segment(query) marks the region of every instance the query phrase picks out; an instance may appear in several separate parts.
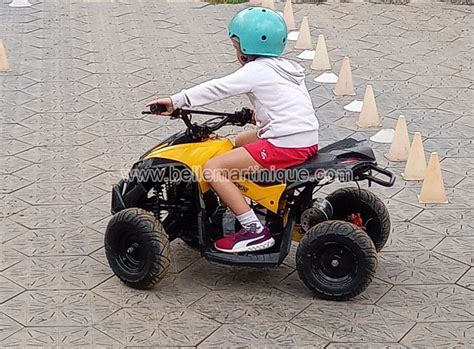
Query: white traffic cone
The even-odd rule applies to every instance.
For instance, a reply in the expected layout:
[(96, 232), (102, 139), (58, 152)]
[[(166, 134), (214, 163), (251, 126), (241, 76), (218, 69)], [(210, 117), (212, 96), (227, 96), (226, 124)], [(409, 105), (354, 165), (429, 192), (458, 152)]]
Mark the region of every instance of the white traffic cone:
[(307, 16), (304, 16), (300, 27), (299, 32), (298, 38), (295, 44), (295, 49), (310, 50), (312, 50), (311, 34), (310, 33), (308, 18)]
[(358, 121), (356, 123), (358, 127), (363, 128), (373, 128), (381, 126), (378, 113), (374, 95), (373, 89), (371, 85), (367, 85), (363, 101), (362, 109), (360, 113)]
[(331, 70), (331, 66), (325, 41), (324, 35), (320, 34), (318, 37), (315, 54), (313, 61), (311, 65), (311, 69), (316, 70)]
[(404, 173), (402, 173), (402, 177), (406, 180), (422, 180), (425, 178), (427, 165), (426, 164), (426, 159), (423, 146), (421, 134), (420, 132), (415, 132), (414, 135)]
[(400, 162), (407, 161), (408, 159), (410, 148), (410, 143), (405, 116), (401, 115), (398, 120), (396, 127), (395, 132), (389, 152), (384, 156), (389, 160), (395, 162)]
[(334, 91), (333, 91), (336, 96), (354, 96), (355, 94), (350, 63), (350, 59), (348, 57), (344, 57), (341, 66), (337, 82)]
[(295, 23), (295, 21), (293, 11), (292, 4), (291, 0), (287, 0), (284, 7), (283, 16), (287, 26), (287, 28), (289, 31), (297, 29)]
[(438, 155), (436, 152), (432, 152), (429, 160), (425, 178), (422, 185), (421, 192), (419, 198), (419, 203), (429, 204), (433, 204), (448, 203), (448, 199), (445, 191), (442, 174), (439, 161)]
[(11, 7), (29, 7), (33, 5), (27, 0), (14, 0), (8, 5)]
[(1, 39), (0, 42), (0, 72), (7, 72), (11, 70), (9, 66), (5, 48)]

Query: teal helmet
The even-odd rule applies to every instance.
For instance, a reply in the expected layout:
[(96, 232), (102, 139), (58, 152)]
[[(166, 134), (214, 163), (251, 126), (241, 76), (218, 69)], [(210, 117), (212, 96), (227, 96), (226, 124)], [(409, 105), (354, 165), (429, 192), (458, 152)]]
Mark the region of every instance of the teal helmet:
[(286, 45), (288, 31), (283, 17), (271, 9), (259, 7), (249, 7), (236, 14), (231, 21), (228, 27), (228, 32), (230, 39), (235, 37), (239, 40), (241, 52), (246, 55), (253, 55), (273, 57), (277, 57), (282, 54)]

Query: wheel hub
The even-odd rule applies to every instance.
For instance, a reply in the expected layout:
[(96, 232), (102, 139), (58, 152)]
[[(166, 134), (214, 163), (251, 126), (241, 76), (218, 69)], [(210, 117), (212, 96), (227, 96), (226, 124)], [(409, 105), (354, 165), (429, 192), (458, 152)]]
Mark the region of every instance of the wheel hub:
[(127, 250), (127, 254), (134, 256), (139, 246), (138, 243), (133, 243)]
[(357, 267), (357, 261), (355, 256), (351, 250), (342, 244), (330, 242), (332, 243), (327, 243), (319, 247), (313, 254), (313, 268), (314, 272), (324, 279), (331, 282), (341, 282), (350, 281), (355, 274)]
[(118, 244), (118, 250), (117, 261), (121, 265), (123, 269), (130, 273), (139, 273), (142, 269), (145, 264), (146, 260), (146, 256), (144, 254), (143, 248), (138, 240), (137, 236), (132, 235), (130, 236), (124, 236)]

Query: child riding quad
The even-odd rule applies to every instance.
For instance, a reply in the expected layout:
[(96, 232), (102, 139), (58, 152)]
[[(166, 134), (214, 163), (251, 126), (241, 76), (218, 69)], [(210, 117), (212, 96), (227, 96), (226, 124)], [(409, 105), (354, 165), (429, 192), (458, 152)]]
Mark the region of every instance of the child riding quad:
[[(178, 237), (199, 250), (209, 260), (233, 265), (254, 266), (278, 266), (289, 253), (292, 237), (301, 238), (297, 253), (297, 268), (302, 281), (320, 296), (332, 299), (348, 299), (362, 292), (371, 281), (376, 267), (376, 254), (386, 242), (390, 229), (388, 213), (384, 205), (374, 194), (359, 188), (340, 189), (326, 198), (316, 198), (315, 193), (323, 186), (335, 181), (355, 181), (366, 180), (388, 186), (393, 185), (394, 177), (390, 172), (378, 167), (372, 149), (359, 140), (347, 139), (318, 150), (318, 123), (304, 80), (304, 69), (298, 64), (280, 57), (286, 44), (287, 28), (281, 16), (269, 9), (252, 7), (239, 12), (231, 21), (228, 32), (242, 68), (227, 76), (206, 82), (167, 98), (161, 98), (148, 104), (151, 113), (183, 119), (187, 129), (177, 133), (149, 151), (133, 166), (128, 177), (113, 188), (112, 209), (114, 216), (108, 225), (105, 237), (106, 254), (111, 268), (122, 281), (135, 288), (149, 288), (164, 277), (169, 265), (169, 242)], [(247, 94), (255, 110), (244, 109), (232, 114), (191, 110), (187, 108), (206, 104), (239, 94)], [(226, 125), (243, 125), (254, 122), (259, 130), (239, 133), (234, 144), (228, 139), (220, 137), (214, 132)], [(192, 122), (192, 115), (198, 113), (218, 116), (202, 124)], [(373, 176), (372, 172), (387, 175), (388, 180)], [(229, 215), (237, 221), (229, 229)]]
[[(251, 207), (265, 215), (265, 223), (276, 242), (269, 250), (231, 254), (216, 250), (213, 242), (222, 237), (223, 207), (218, 198), (199, 174), (199, 170), (209, 158), (231, 150), (234, 144), (228, 139), (217, 136), (214, 132), (226, 125), (244, 125), (252, 120), (252, 112), (247, 109), (232, 114), (190, 111), (182, 109), (175, 111), (173, 117), (182, 119), (187, 126), (186, 130), (173, 135), (147, 152), (133, 166), (128, 177), (112, 188), (112, 218), (108, 225), (105, 236), (106, 255), (113, 272), (128, 286), (140, 289), (149, 289), (162, 279), (168, 270), (170, 241), (180, 238), (193, 247), (198, 248), (202, 256), (211, 261), (237, 266), (274, 267), (281, 264), (289, 252), (292, 239), (299, 240), (296, 257), (296, 266), (301, 280), (320, 297), (336, 300), (349, 299), (361, 293), (370, 283), (376, 271), (377, 255), (387, 241), (390, 231), (389, 213), (383, 202), (373, 192), (357, 187), (350, 187), (337, 190), (325, 198), (315, 198), (315, 193), (322, 187), (336, 180), (368, 181), (391, 187), (395, 179), (392, 173), (377, 166), (373, 151), (365, 142), (349, 138), (324, 147), (316, 155), (300, 165), (280, 171), (275, 177), (260, 175), (237, 181), (238, 189), (251, 201)], [(219, 116), (202, 124), (192, 123), (191, 112)], [(388, 181), (373, 175), (373, 171), (388, 176)]]

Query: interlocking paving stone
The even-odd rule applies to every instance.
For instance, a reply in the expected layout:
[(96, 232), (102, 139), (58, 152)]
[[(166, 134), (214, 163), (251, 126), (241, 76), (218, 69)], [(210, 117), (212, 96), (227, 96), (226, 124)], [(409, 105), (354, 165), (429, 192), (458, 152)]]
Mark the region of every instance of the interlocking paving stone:
[(331, 343), (326, 347), (324, 348), (331, 349), (350, 349), (354, 348), (375, 349), (383, 348), (388, 349), (403, 349), (407, 348), (405, 345), (397, 343), (384, 342), (372, 343), (362, 343), (364, 344), (352, 342), (350, 343)]
[(474, 230), (474, 212), (470, 209), (465, 209), (457, 210), (436, 208), (438, 209), (425, 210), (412, 220), (415, 223), (440, 233), (453, 236), (464, 235), (468, 235)]
[(278, 322), (290, 320), (310, 304), (309, 299), (297, 299), (293, 296), (275, 289), (268, 289), (268, 287), (251, 287), (247, 284), (240, 287), (229, 290), (212, 291), (191, 306), (192, 309), (200, 313), (221, 323), (264, 322)]
[(16, 223), (9, 218), (0, 218), (0, 226), (2, 227), (0, 231), (0, 244), (3, 244), (19, 236), (28, 232), (27, 228), (17, 223)]
[(413, 323), (406, 318), (377, 306), (346, 303), (329, 303), (321, 304), (315, 303), (294, 318), (291, 323), (298, 325), (331, 341), (352, 342), (396, 342), (410, 329)]
[(400, 342), (410, 347), (470, 347), (474, 346), (474, 322), (443, 322), (439, 323), (418, 323)]
[(29, 207), (12, 217), (13, 220), (25, 226), (30, 229), (50, 229), (79, 228), (86, 226), (93, 226), (93, 224), (108, 216), (108, 212), (102, 211), (86, 206), (66, 205), (68, 206), (43, 206)]
[[(247, 5), (211, 5), (204, 3), (169, 3), (150, 1), (95, 2), (47, 0), (42, 2), (32, 1), (32, 8), (10, 8), (7, 0), (0, 4), (0, 28), (12, 71), (0, 74), (0, 224), (0, 347), (139, 347), (188, 346), (215, 347), (236, 346), (309, 347), (348, 348), (386, 348), (472, 346), (473, 271), (472, 262), (473, 142), (472, 99), (474, 91), (471, 41), (472, 7), (430, 3), (405, 6), (335, 3), (324, 6), (293, 4), (297, 24), (308, 15), (314, 44), (319, 33), (325, 35), (334, 74), (338, 72), (343, 56), (350, 56), (356, 97), (335, 97), (332, 85), (313, 82), (321, 72), (310, 70), (311, 61), (295, 59), (299, 52), (291, 41), (283, 54), (305, 66), (307, 85), (319, 119), (321, 147), (344, 137), (368, 138), (379, 130), (359, 130), (355, 125), (358, 115), (341, 108), (355, 99), (362, 99), (367, 83), (373, 85), (383, 128), (394, 128), (399, 115), (406, 115), (409, 132), (421, 131), (426, 152), (439, 152), (449, 204), (443, 206), (418, 204), (421, 182), (405, 182), (400, 176), (405, 163), (391, 163), (383, 157), (390, 145), (371, 143), (380, 165), (395, 172), (398, 180), (393, 188), (370, 187), (388, 205), (393, 226), (390, 238), (379, 257), (379, 267), (372, 283), (365, 292), (346, 303), (331, 303), (315, 298), (300, 280), (295, 269), (296, 242), (281, 267), (272, 269), (236, 268), (210, 263), (181, 241), (173, 241), (170, 272), (153, 290), (141, 291), (128, 288), (112, 275), (103, 249), (103, 234), (110, 217), (110, 190), (146, 150), (174, 132), (184, 129), (182, 122), (161, 117), (140, 115), (146, 102), (234, 71), (238, 67), (226, 29), (230, 16)], [(230, 111), (250, 105), (246, 97), (233, 97), (205, 108)], [(243, 128), (226, 126), (219, 134), (232, 137)], [(346, 184), (336, 183), (320, 191), (321, 197)], [(195, 117), (201, 123), (206, 117)]]
[(377, 304), (383, 308), (416, 321), (430, 322), (445, 321), (474, 321), (474, 293), (464, 288), (453, 285), (418, 285), (416, 286), (395, 286), (385, 295), (381, 299)]
[(31, 327), (38, 326), (90, 326), (99, 322), (116, 311), (118, 307), (107, 300), (88, 291), (27, 291), (12, 299), (0, 306), (0, 311), (6, 313), (16, 321), (25, 326)]
[(326, 340), (308, 331), (289, 323), (263, 323), (256, 325), (242, 323), (244, 324), (223, 325), (203, 342), (199, 346), (199, 348), (210, 348), (237, 347), (245, 343), (246, 346), (259, 347), (274, 347), (297, 348), (307, 348), (322, 347), (328, 344)]
[(46, 131), (38, 131), (30, 134), (24, 139), (31, 145), (39, 147), (46, 146), (71, 147), (79, 147), (84, 145), (92, 141), (94, 137), (86, 132), (80, 131), (76, 131), (72, 132), (69, 130), (48, 130)]
[(113, 274), (110, 269), (93, 259), (87, 256), (69, 256), (65, 257), (34, 257), (26, 258), (2, 273), (7, 277), (13, 279), (19, 284), (28, 289), (43, 290), (55, 290), (59, 289), (64, 290), (86, 290), (91, 289), (107, 279)]
[[(267, 268), (263, 269), (259, 268), (232, 267), (209, 262), (203, 259), (200, 259), (184, 270), (181, 275), (187, 279), (201, 284), (213, 290), (235, 290), (236, 288), (255, 287), (268, 287), (268, 282), (277, 282), (283, 279), (292, 272), (291, 268), (285, 265), (275, 268)], [(288, 259), (285, 263), (289, 263)]]
[[(8, 221), (10, 228), (6, 236), (8, 239), (7, 246), (19, 252), (28, 256), (59, 256), (63, 255), (72, 256), (83, 256), (92, 253), (99, 248), (103, 246), (103, 235), (92, 229), (83, 227), (79, 228), (43, 229), (33, 230), (29, 230), (12, 221)], [(3, 227), (3, 222), (0, 223)]]
[(104, 194), (104, 191), (85, 183), (67, 183), (51, 185), (49, 182), (37, 182), (39, 183), (34, 183), (23, 190), (21, 189), (15, 192), (14, 196), (26, 202), (31, 205), (78, 205), (85, 204), (99, 197)]
[(151, 309), (147, 307), (135, 307), (131, 308), (124, 308), (116, 312), (95, 327), (115, 339), (128, 346), (137, 346), (141, 345), (154, 346), (195, 346), (216, 330), (220, 325), (215, 321), (184, 308), (163, 307), (159, 309)]
[(210, 289), (198, 284), (176, 276), (169, 275), (159, 282), (157, 287), (146, 291), (140, 290), (136, 290), (126, 286), (115, 277), (111, 278), (94, 289), (94, 292), (101, 296), (114, 302), (123, 307), (147, 307), (160, 309), (165, 306), (174, 307), (187, 307), (209, 293)]
[(6, 348), (15, 347), (34, 347), (38, 348), (55, 347), (67, 347), (96, 348), (123, 348), (123, 346), (117, 341), (92, 327), (50, 327), (42, 326), (40, 327), (32, 327), (24, 328), (2, 341), (2, 346)]
[(33, 130), (45, 132), (46, 131), (69, 131), (72, 135), (72, 131), (76, 131), (81, 130), (97, 122), (97, 120), (82, 113), (79, 113), (72, 118), (71, 118), (69, 113), (37, 113), (20, 122), (21, 124)]
[(79, 163), (96, 157), (103, 152), (100, 150), (92, 150), (82, 147), (63, 147), (59, 146), (55, 147), (33, 147), (25, 144), (22, 149), (15, 152), (18, 153), (17, 157), (35, 163), (49, 165), (54, 165), (59, 163), (64, 164)]
[(12, 216), (25, 209), (29, 206), (26, 202), (23, 201), (16, 198), (10, 194), (2, 195), (0, 193), (0, 218), (4, 218)]
[(2, 146), (0, 152), (0, 156), (2, 157), (10, 155), (15, 155), (25, 151), (33, 147), (33, 146), (25, 142), (16, 140), (2, 140)]
[(458, 281), (457, 284), (458, 284), (467, 288), (474, 291), (474, 268), (471, 267)]
[(200, 254), (198, 250), (190, 247), (183, 241), (173, 241), (171, 245), (170, 260), (170, 265), (169, 272), (179, 274), (198, 260), (200, 259)]
[[(1, 275), (0, 276), (0, 304), (1, 304), (14, 297), (24, 291), (24, 288), (23, 288), (16, 284), (11, 281), (5, 277)], [(1, 332), (1, 328), (0, 326), (0, 330)]]
[(1, 189), (0, 190), (0, 194), (10, 194), (28, 186), (32, 185), (32, 182), (29, 181), (25, 179), (15, 175), (0, 175), (0, 180), (3, 184)]
[(9, 248), (4, 244), (0, 244), (0, 272), (4, 271), (10, 267), (18, 263), (24, 259), (24, 257), (19, 253)]
[[(29, 140), (31, 139), (32, 135), (35, 131), (27, 127), (20, 124), (12, 123), (1, 123), (0, 126), (0, 139), (1, 141), (6, 140), (20, 138), (22, 137)], [(27, 143), (31, 144), (31, 142)]]
[(415, 224), (411, 222), (392, 222), (391, 232), (388, 240), (383, 249), (384, 252), (393, 251), (407, 251), (430, 250), (436, 246), (445, 236), (444, 234), (428, 229), (420, 225)]
[(6, 156), (2, 155), (0, 158), (0, 174), (11, 174), (16, 172), (31, 165), (32, 164), (28, 161), (12, 156)]
[[(413, 203), (414, 200), (407, 201), (410, 203), (407, 203), (393, 199), (388, 199), (384, 202), (387, 207), (390, 214), (391, 221), (409, 221), (414, 218), (420, 213), (422, 212), (422, 208), (416, 207)], [(417, 196), (414, 196), (416, 201)]]
[(7, 317), (4, 313), (0, 312), (0, 340), (3, 340), (12, 334), (18, 331), (22, 328), (19, 324), (11, 319), (11, 318)]
[[(474, 204), (471, 197), (473, 195), (466, 192), (457, 187), (451, 188), (447, 184), (445, 187), (445, 191), (448, 198), (450, 209), (464, 209), (473, 207)], [(395, 196), (396, 200), (401, 200), (405, 202), (410, 202), (414, 200), (418, 200), (421, 188), (421, 184), (418, 188), (406, 188)], [(422, 208), (430, 207), (432, 208), (436, 208), (437, 204), (425, 204), (418, 203), (414, 204)]]
[(36, 183), (48, 182), (50, 186), (55, 182), (57, 186), (60, 183), (66, 183), (70, 184), (84, 182), (95, 177), (104, 172), (104, 171), (83, 163), (65, 163), (50, 161), (52, 162), (43, 162), (31, 165), (14, 173), (21, 177)]
[(421, 251), (411, 251), (409, 252), (384, 252), (379, 255), (379, 260), (377, 276), (384, 280), (393, 284), (421, 284), (425, 285), (430, 284), (453, 283), (468, 269), (468, 266), (436, 253)]
[(474, 266), (474, 236), (471, 235), (467, 236), (463, 236), (449, 237), (445, 238), (435, 249), (435, 251), (447, 256), (465, 263), (470, 266)]

